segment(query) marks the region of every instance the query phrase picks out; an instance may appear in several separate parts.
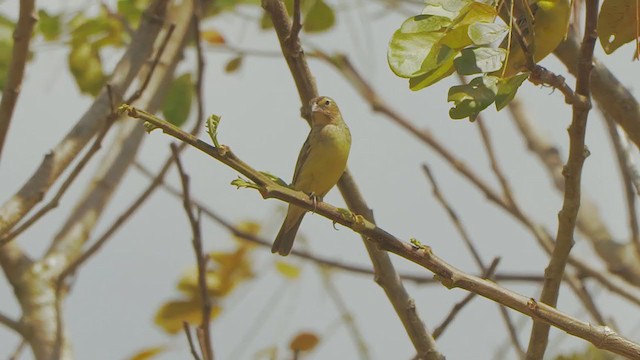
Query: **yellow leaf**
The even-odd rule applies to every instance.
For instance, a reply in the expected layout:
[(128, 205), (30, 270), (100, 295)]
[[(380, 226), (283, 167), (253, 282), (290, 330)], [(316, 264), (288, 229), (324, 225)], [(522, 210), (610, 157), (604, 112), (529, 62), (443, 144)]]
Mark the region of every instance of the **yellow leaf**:
[[(183, 274), (177, 286), (177, 288), (183, 292), (189, 297), (195, 298), (199, 296), (198, 273), (197, 266), (194, 265), (186, 270)], [(217, 296), (222, 285), (219, 275), (215, 270), (207, 269), (206, 274), (206, 281), (209, 294), (213, 296)]]
[(168, 347), (164, 346), (156, 346), (154, 347), (149, 347), (141, 350), (132, 356), (129, 360), (146, 360), (151, 359), (156, 356), (166, 351)]
[[(261, 224), (257, 222), (249, 220), (247, 220), (239, 223), (236, 227), (240, 231), (249, 235), (257, 236), (260, 232), (261, 228)], [(235, 239), (244, 244), (248, 242), (247, 241), (240, 237), (234, 235), (234, 239)]]
[(598, 20), (598, 34), (602, 47), (608, 55), (624, 44), (634, 40), (640, 33), (640, 24), (637, 19), (640, 19), (640, 8), (635, 0), (605, 0), (602, 5)]
[[(199, 298), (193, 298), (195, 299), (177, 300), (170, 301), (163, 304), (156, 314), (154, 321), (157, 325), (163, 328), (168, 334), (175, 334), (183, 330), (183, 321), (185, 321), (190, 324), (195, 325), (200, 324), (202, 317), (202, 307)], [(221, 310), (220, 306), (214, 305), (211, 310), (211, 320), (215, 319), (219, 314)]]
[(217, 45), (225, 44), (225, 40), (223, 36), (219, 31), (212, 29), (210, 30), (205, 30), (201, 32), (201, 37), (210, 44)]
[(313, 350), (319, 342), (319, 337), (313, 333), (309, 332), (302, 332), (297, 334), (288, 347), (293, 351), (297, 351), (304, 352)]
[(299, 267), (290, 264), (282, 261), (276, 261), (276, 268), (285, 278), (292, 279), (297, 279), (299, 276), (301, 271)]

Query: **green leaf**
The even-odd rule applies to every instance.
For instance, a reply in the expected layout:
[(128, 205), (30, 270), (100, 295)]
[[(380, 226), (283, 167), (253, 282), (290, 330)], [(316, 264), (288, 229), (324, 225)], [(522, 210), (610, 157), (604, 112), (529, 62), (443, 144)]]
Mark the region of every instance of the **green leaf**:
[(13, 44), (13, 30), (15, 27), (15, 23), (9, 19), (0, 14), (0, 92), (3, 90), (8, 72), (10, 62), (12, 58)]
[(498, 90), (495, 101), (496, 108), (498, 111), (505, 107), (515, 96), (518, 90), (521, 85), (528, 77), (530, 73), (524, 73), (522, 74), (516, 75), (505, 79), (501, 79), (498, 83)]
[(190, 73), (186, 73), (174, 79), (168, 91), (162, 110), (163, 115), (165, 119), (174, 125), (180, 127), (186, 122), (190, 113), (193, 94), (193, 90), (192, 77)]
[(81, 92), (96, 96), (107, 79), (103, 71), (101, 59), (98, 52), (93, 46), (88, 43), (72, 43), (71, 51), (68, 57), (68, 62), (70, 70), (75, 79), (78, 86)]
[(456, 26), (446, 33), (441, 42), (451, 48), (456, 49), (461, 49), (467, 46), (472, 44), (472, 42), (468, 35), (468, 25), (464, 25), (460, 26)]
[(442, 65), (451, 61), (460, 52), (457, 50), (455, 50), (447, 46), (440, 43), (436, 43), (431, 49), (421, 66), (420, 70), (413, 74), (415, 76), (431, 72), (438, 69)]
[(426, 0), (425, 3), (425, 7), (422, 12), (422, 14), (427, 15), (433, 15), (445, 17), (449, 19), (453, 19), (457, 17), (464, 8), (470, 4), (473, 0)]
[(418, 15), (407, 19), (404, 21), (399, 30), (400, 32), (408, 34), (413, 33), (432, 32), (439, 31), (447, 27), (451, 24), (450, 20), (446, 18), (437, 16)]
[(273, 24), (270, 16), (266, 11), (262, 11), (262, 14), (260, 20), (260, 28), (263, 30), (265, 30), (273, 28)]
[(45, 10), (38, 10), (39, 21), (37, 23), (37, 28), (38, 30), (46, 41), (53, 41), (58, 39), (61, 33), (61, 26), (60, 15), (54, 16), (49, 15)]
[(505, 35), (508, 29), (505, 25), (496, 23), (477, 22), (470, 25), (468, 29), (468, 35), (472, 42), (476, 45), (487, 45), (499, 40)]
[(391, 69), (397, 76), (406, 78), (419, 75), (418, 73), (422, 67), (423, 63), (430, 51), (432, 47), (442, 36), (440, 33), (430, 33), (426, 32), (414, 33), (404, 33), (397, 29), (390, 42), (387, 57), (388, 63)]
[(497, 90), (496, 82), (498, 78), (491, 77), (476, 77), (467, 84), (455, 86), (449, 88), (448, 101), (454, 102), (454, 107), (450, 109), (449, 114), (452, 119), (461, 119), (468, 118), (473, 119), (483, 110), (493, 103), (496, 96)]
[(322, 32), (331, 29), (335, 23), (335, 15), (333, 9), (323, 1), (317, 0), (314, 4), (308, 11), (304, 19), (303, 25), (303, 29), (305, 32), (312, 33)]
[(480, 73), (486, 73), (496, 71), (500, 69), (506, 56), (506, 50), (499, 48), (488, 48), (482, 47), (480, 48), (469, 48), (461, 50), (461, 56), (454, 59), (454, 64), (458, 73), (462, 75), (468, 75)]
[(140, 20), (144, 11), (147, 7), (149, 0), (119, 0), (117, 4), (117, 8), (118, 14), (122, 15), (126, 20), (133, 27), (137, 27)]
[(440, 64), (440, 66), (429, 72), (415, 77), (410, 78), (409, 83), (411, 90), (416, 91), (422, 89), (431, 85), (452, 74), (454, 70), (453, 62), (454, 58), (450, 57), (444, 62)]

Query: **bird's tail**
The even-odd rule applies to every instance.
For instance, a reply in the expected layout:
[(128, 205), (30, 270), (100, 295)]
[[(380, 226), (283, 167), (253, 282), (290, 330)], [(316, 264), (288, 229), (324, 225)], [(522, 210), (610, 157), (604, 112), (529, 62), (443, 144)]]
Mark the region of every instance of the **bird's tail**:
[(278, 253), (283, 256), (285, 256), (289, 254), (292, 248), (296, 235), (306, 211), (304, 209), (291, 205), (287, 213), (287, 215), (280, 230), (273, 243), (271, 251), (273, 253)]

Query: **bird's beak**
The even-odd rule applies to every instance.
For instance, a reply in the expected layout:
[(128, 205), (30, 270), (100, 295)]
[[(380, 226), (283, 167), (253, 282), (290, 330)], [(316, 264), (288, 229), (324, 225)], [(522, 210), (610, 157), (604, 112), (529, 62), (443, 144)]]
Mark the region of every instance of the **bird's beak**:
[(320, 109), (317, 103), (316, 104), (315, 102), (311, 104), (311, 112), (316, 112), (320, 110)]

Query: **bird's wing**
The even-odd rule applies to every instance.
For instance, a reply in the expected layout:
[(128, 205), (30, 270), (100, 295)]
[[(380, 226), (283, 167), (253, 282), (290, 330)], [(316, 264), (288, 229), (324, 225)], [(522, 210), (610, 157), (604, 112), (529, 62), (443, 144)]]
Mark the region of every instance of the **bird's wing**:
[(293, 177), (292, 184), (296, 184), (297, 179), (300, 173), (302, 168), (308, 157), (311, 149), (310, 141), (312, 134), (311, 131), (302, 147), (297, 160)]

